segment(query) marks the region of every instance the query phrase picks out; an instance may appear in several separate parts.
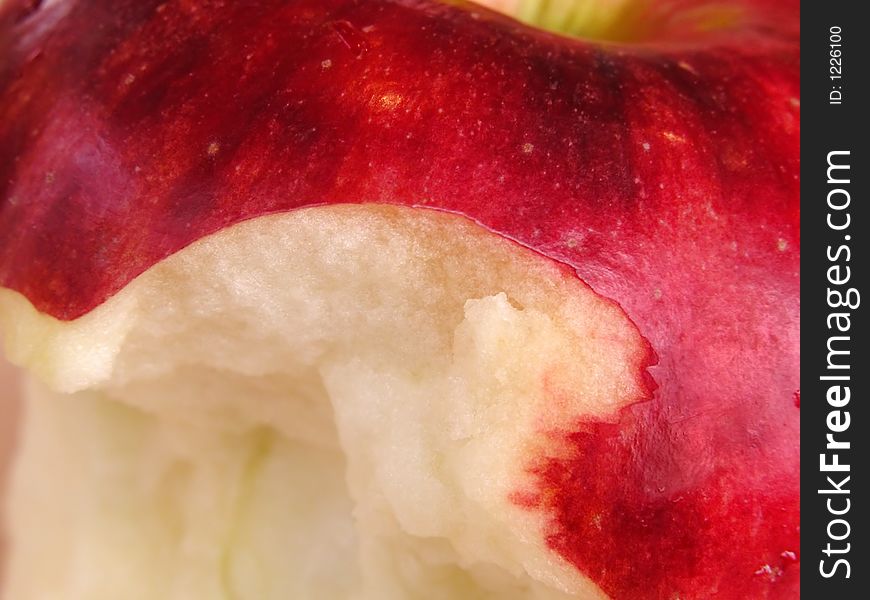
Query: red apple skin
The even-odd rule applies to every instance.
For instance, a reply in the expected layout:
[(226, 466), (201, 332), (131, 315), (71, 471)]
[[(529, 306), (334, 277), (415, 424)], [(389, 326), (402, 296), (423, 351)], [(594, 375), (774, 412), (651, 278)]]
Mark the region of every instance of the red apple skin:
[(539, 490), (517, 492), (514, 502), (549, 515), (548, 544), (615, 598), (794, 598), (799, 596), (799, 411), (794, 398), (799, 386), (799, 8), (793, 0), (730, 3), (733, 24), (704, 34), (702, 17), (690, 28), (679, 12), (656, 36), (635, 45), (595, 44), (535, 31), (483, 9), (418, 0), (322, 0), (230, 2), (131, 0), (60, 1), (49, 5), (7, 3), (0, 28), (0, 284), (22, 293), (41, 311), (67, 321), (87, 313), (153, 264), (199, 238), (244, 219), (321, 203), (380, 202), (456, 212), (572, 268), (598, 292), (617, 301), (653, 345), (660, 363), (650, 371), (658, 386), (652, 401), (633, 405), (614, 423), (572, 424), (569, 458), (540, 457), (530, 466)]

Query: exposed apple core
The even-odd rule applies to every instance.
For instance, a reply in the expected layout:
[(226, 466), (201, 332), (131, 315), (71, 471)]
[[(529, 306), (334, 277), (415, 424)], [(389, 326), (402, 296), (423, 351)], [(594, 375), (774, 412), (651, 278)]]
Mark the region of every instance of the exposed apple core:
[(152, 267), (103, 304), (79, 319), (63, 322), (38, 312), (18, 293), (0, 288), (0, 323), (9, 356), (39, 376), (33, 383), (9, 513), (13, 545), (7, 592), (10, 598), (125, 599), (239, 598), (496, 599), (605, 598), (597, 586), (547, 546), (552, 516), (520, 500), (555, 490), (541, 490), (531, 472), (537, 462), (569, 452), (567, 435), (587, 422), (615, 421), (621, 408), (650, 398), (646, 368), (653, 359), (650, 347), (622, 310), (584, 284), (569, 270), (456, 214), (378, 205), (334, 205), (259, 217), (207, 236)]

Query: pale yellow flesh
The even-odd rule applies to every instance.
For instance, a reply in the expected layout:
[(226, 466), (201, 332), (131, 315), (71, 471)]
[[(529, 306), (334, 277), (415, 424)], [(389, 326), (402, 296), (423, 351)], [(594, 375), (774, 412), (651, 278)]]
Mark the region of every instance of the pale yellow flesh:
[(599, 588), (546, 547), (547, 515), (517, 507), (510, 499), (513, 493), (535, 491), (529, 469), (538, 458), (565, 453), (558, 436), (584, 419), (609, 420), (644, 393), (637, 385), (645, 356), (640, 335), (621, 310), (550, 261), (452, 214), (384, 206), (331, 206), (254, 219), (210, 236), (156, 265), (99, 308), (78, 320), (64, 324), (36, 312), (20, 294), (0, 289), (0, 325), (10, 357), (34, 374), (8, 515), (13, 544), (5, 597), (10, 600), (355, 599), (523, 599), (604, 598)]

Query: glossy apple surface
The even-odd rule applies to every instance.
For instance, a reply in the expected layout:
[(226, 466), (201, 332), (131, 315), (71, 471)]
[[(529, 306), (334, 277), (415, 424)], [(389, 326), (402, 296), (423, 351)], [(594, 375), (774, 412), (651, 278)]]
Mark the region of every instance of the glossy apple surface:
[(593, 43), (542, 32), (473, 5), (425, 1), (171, 2), (58, 2), (6, 3), (0, 22), (0, 284), (28, 299), (41, 312), (67, 322), (88, 314), (149, 267), (201, 238), (249, 218), (323, 204), (378, 203), (452, 212), (575, 270), (580, 279), (621, 306), (658, 355), (655, 397), (625, 409), (617, 423), (592, 422), (566, 435), (573, 451), (534, 463), (538, 492), (519, 494), (511, 501), (547, 516), (547, 545), (615, 598), (789, 598), (798, 595), (799, 521), (799, 379), (799, 35), (797, 2), (665, 3), (657, 26), (632, 43)]

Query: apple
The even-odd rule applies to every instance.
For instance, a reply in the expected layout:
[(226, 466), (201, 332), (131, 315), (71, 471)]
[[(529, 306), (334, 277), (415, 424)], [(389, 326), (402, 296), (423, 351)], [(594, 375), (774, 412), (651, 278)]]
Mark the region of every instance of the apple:
[(6, 589), (9, 598), (611, 598), (622, 599), (791, 598), (799, 596), (799, 8), (796, 0), (502, 1), (487, 7), (455, 0), (298, 0), (294, 1), (6, 0), (0, 10), (0, 319), (8, 356), (32, 374), (7, 515), (12, 539)]

